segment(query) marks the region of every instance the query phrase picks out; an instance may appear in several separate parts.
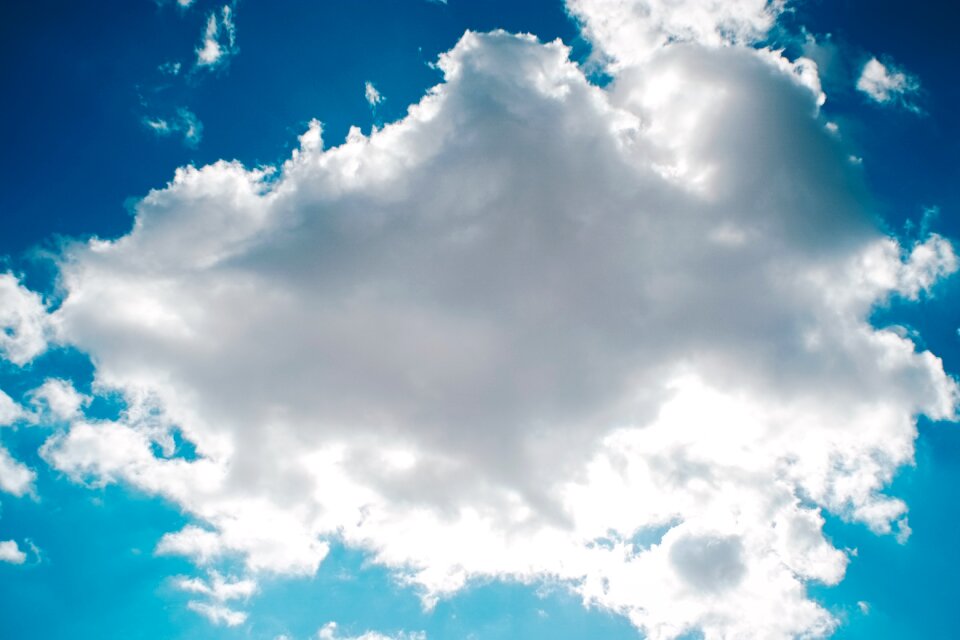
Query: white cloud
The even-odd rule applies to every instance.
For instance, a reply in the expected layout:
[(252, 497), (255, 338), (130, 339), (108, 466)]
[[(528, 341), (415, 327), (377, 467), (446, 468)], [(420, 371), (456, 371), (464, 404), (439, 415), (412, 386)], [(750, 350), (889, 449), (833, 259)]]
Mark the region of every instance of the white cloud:
[(60, 421), (65, 421), (80, 417), (81, 409), (89, 403), (91, 398), (76, 391), (71, 382), (61, 379), (49, 378), (39, 387), (29, 393), (29, 402), (41, 415), (41, 419), (45, 418)]
[(186, 604), (189, 609), (201, 615), (207, 619), (213, 624), (231, 627), (239, 626), (245, 622), (248, 616), (246, 612), (235, 610), (221, 604), (213, 604), (196, 601), (191, 601)]
[(26, 554), (20, 550), (16, 541), (12, 540), (8, 540), (6, 541), (0, 541), (0, 562), (5, 562), (13, 564), (23, 564), (26, 559)]
[(194, 0), (177, 0), (178, 7), (179, 6), (183, 8), (187, 8), (191, 6), (193, 4)]
[(0, 490), (18, 497), (33, 493), (33, 484), (36, 478), (35, 472), (13, 458), (7, 449), (0, 446)]
[[(320, 125), (312, 122), (293, 157), (276, 171), (223, 162), (178, 170), (172, 182), (141, 201), (132, 233), (116, 240), (69, 244), (60, 265), (64, 302), (52, 318), (61, 340), (92, 353), (99, 386), (123, 392), (130, 408), (117, 422), (78, 421), (43, 445), (45, 460), (79, 482), (126, 482), (175, 502), (197, 522), (162, 538), (156, 552), (186, 555), (205, 567), (224, 557), (241, 557), (252, 582), (259, 573), (309, 575), (323, 559), (331, 539), (366, 551), (433, 602), (478, 577), (562, 580), (590, 603), (624, 614), (652, 640), (700, 631), (707, 637), (786, 637), (829, 633), (837, 621), (805, 593), (807, 582), (839, 582), (849, 559), (823, 536), (823, 509), (890, 535), (908, 531), (905, 503), (883, 493), (898, 468), (912, 460), (916, 417), (953, 418), (959, 392), (939, 360), (896, 330), (870, 326), (871, 311), (894, 296), (916, 300), (958, 267), (950, 242), (934, 235), (906, 247), (875, 228), (862, 179), (822, 120), (816, 68), (773, 52), (720, 44), (759, 39), (777, 7), (746, 1), (689, 19), (665, 12), (655, 28), (692, 36), (681, 44), (627, 51), (628, 35), (610, 35), (617, 75), (607, 89), (591, 86), (560, 43), (542, 44), (527, 36), (468, 33), (438, 64), (446, 76), (406, 117), (366, 137), (355, 129), (342, 146), (324, 150)], [(576, 2), (591, 35), (614, 24), (645, 31), (626, 4)], [(218, 623), (241, 624), (245, 613), (194, 601), (190, 606)], [(197, 460), (176, 457), (170, 443), (172, 424), (197, 447)], [(190, 588), (211, 598), (214, 583), (196, 580)]]
[(257, 586), (254, 581), (247, 579), (228, 580), (215, 571), (211, 573), (211, 581), (208, 583), (198, 578), (182, 578), (177, 583), (178, 588), (186, 591), (210, 596), (214, 600), (221, 602), (236, 599), (247, 599), (256, 592)]
[(783, 0), (567, 0), (568, 11), (582, 23), (585, 34), (608, 60), (614, 69), (645, 62), (667, 44), (679, 42), (693, 42), (710, 47), (734, 44), (749, 44), (762, 40), (773, 26), (787, 3)]
[(324, 625), (318, 632), (316, 636), (318, 640), (427, 640), (427, 635), (423, 632), (406, 632), (402, 631), (396, 634), (388, 635), (374, 631), (367, 631), (358, 636), (345, 636), (339, 634), (337, 623), (331, 621)]
[(202, 139), (203, 127), (202, 123), (195, 114), (185, 107), (179, 107), (173, 117), (165, 118), (149, 118), (145, 117), (142, 121), (145, 126), (159, 136), (164, 137), (177, 133), (181, 135), (184, 143), (189, 147), (196, 147)]
[(8, 395), (0, 389), (0, 426), (9, 426), (26, 415), (23, 409)]
[(46, 309), (40, 297), (21, 286), (18, 279), (10, 273), (2, 273), (0, 277), (0, 356), (17, 365), (24, 365), (44, 351), (47, 345), (46, 334)]
[(920, 83), (916, 78), (889, 64), (884, 64), (874, 57), (865, 64), (855, 87), (875, 102), (883, 104), (898, 103), (913, 111), (918, 111), (919, 107), (909, 99), (920, 90)]
[(372, 83), (368, 81), (365, 84), (365, 99), (371, 107), (374, 107), (383, 101), (383, 97)]
[(221, 66), (232, 56), (238, 52), (236, 41), (236, 30), (233, 18), (233, 10), (231, 6), (226, 5), (221, 8), (220, 13), (214, 12), (209, 14), (202, 38), (201, 44), (196, 51), (197, 55), (196, 65), (199, 67), (214, 68)]

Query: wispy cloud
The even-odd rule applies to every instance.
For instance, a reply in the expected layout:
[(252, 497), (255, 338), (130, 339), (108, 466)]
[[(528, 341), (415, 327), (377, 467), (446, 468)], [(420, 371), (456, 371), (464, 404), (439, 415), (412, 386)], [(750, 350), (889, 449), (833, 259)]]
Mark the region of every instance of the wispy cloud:
[(164, 137), (179, 134), (185, 144), (189, 147), (196, 147), (202, 139), (203, 127), (202, 123), (195, 114), (185, 107), (177, 108), (174, 116), (166, 118), (156, 117), (152, 118), (146, 117), (142, 119), (143, 125), (160, 137)]
[(203, 616), (213, 624), (231, 627), (239, 626), (245, 622), (248, 616), (246, 612), (236, 610), (222, 604), (201, 602), (197, 601), (191, 601), (186, 604), (189, 609)]
[(864, 65), (856, 84), (857, 89), (868, 96), (873, 101), (880, 104), (899, 104), (912, 111), (919, 112), (919, 107), (912, 98), (920, 91), (920, 83), (917, 78), (898, 68), (891, 63), (883, 63), (874, 56)]
[(196, 62), (197, 67), (211, 69), (216, 68), (224, 64), (238, 52), (236, 41), (236, 30), (234, 22), (232, 5), (225, 5), (217, 12), (213, 12), (208, 15), (200, 46), (196, 50), (197, 57)]

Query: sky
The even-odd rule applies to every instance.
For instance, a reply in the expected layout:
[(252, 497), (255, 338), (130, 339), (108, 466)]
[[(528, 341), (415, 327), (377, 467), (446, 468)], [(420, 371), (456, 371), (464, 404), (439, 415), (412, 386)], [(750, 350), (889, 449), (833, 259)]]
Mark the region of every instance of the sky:
[(526, 639), (952, 638), (960, 622), (954, 600), (960, 501), (960, 292), (956, 243), (960, 237), (960, 94), (954, 73), (956, 12), (946, 4), (851, 0), (323, 0), (115, 0), (98, 4), (46, 1), (5, 6), (2, 33), (0, 306), (0, 629), (4, 638), (353, 640)]

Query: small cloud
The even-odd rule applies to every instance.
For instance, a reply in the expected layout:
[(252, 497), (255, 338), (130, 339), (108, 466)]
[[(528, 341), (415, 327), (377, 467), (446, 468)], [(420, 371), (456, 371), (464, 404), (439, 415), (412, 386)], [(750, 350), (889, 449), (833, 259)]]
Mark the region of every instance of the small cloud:
[(48, 378), (41, 386), (35, 389), (28, 394), (30, 404), (36, 409), (39, 418), (47, 417), (54, 420), (66, 421), (79, 416), (81, 409), (90, 402), (91, 398), (76, 391), (71, 382), (62, 379)]
[(25, 413), (22, 407), (15, 402), (11, 397), (0, 389), (0, 426), (9, 426), (25, 417)]
[(206, 618), (215, 625), (221, 625), (230, 627), (234, 627), (244, 623), (249, 615), (245, 612), (232, 609), (224, 605), (218, 604), (211, 604), (195, 601), (189, 601), (187, 607), (191, 610), (201, 615)]
[(190, 7), (194, 2), (194, 0), (177, 0), (177, 5), (180, 7), (185, 9)]
[(909, 110), (919, 113), (919, 108), (907, 98), (917, 93), (920, 88), (919, 80), (889, 63), (885, 64), (874, 57), (866, 63), (856, 84), (856, 88), (878, 104), (900, 104)]
[(5, 448), (0, 447), (0, 491), (19, 497), (33, 493), (36, 476), (35, 472), (13, 458)]
[(183, 65), (179, 62), (167, 62), (158, 66), (158, 71), (163, 74), (173, 76), (179, 75), (179, 74)]
[(188, 108), (182, 107), (177, 109), (175, 116), (171, 118), (151, 118), (145, 117), (142, 121), (145, 126), (159, 136), (164, 137), (177, 133), (182, 135), (184, 144), (192, 148), (196, 147), (202, 138), (203, 124)]
[(870, 610), (870, 606), (868, 602), (864, 601), (858, 601), (857, 606), (861, 613), (865, 615), (869, 614)]
[(0, 541), (0, 561), (15, 564), (23, 564), (26, 559), (26, 555), (19, 547), (16, 541), (12, 540), (5, 541)]
[(196, 65), (200, 67), (215, 68), (226, 62), (229, 58), (237, 53), (235, 25), (233, 19), (233, 9), (228, 5), (224, 5), (219, 13), (209, 13), (201, 44), (196, 51), (197, 55)]
[(909, 524), (907, 517), (904, 517), (897, 522), (897, 529), (895, 537), (897, 542), (902, 545), (907, 543), (912, 533), (912, 529)]
[(257, 583), (249, 579), (232, 579), (226, 578), (216, 571), (211, 571), (209, 582), (199, 578), (178, 577), (174, 586), (183, 591), (208, 596), (213, 600), (221, 603), (237, 599), (247, 599), (257, 591)]
[(384, 98), (371, 82), (367, 81), (365, 84), (365, 99), (372, 108), (384, 101)]

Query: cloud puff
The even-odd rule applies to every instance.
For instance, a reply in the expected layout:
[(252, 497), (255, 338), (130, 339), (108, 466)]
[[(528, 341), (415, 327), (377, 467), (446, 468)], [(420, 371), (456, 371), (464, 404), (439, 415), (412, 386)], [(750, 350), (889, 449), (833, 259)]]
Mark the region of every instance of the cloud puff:
[[(916, 300), (958, 267), (951, 243), (935, 234), (907, 247), (877, 230), (861, 179), (821, 120), (815, 70), (770, 52), (717, 44), (753, 41), (772, 21), (769, 3), (718, 4), (695, 23), (668, 13), (653, 26), (631, 22), (660, 11), (619, 13), (625, 4), (574, 2), (591, 35), (620, 19), (626, 28), (693, 35), (628, 56), (626, 36), (611, 36), (617, 76), (604, 90), (589, 83), (561, 43), (540, 44), (531, 36), (468, 33), (438, 63), (446, 79), (399, 121), (366, 136), (354, 129), (343, 146), (325, 150), (320, 125), (313, 122), (283, 167), (250, 170), (229, 161), (185, 169), (139, 204), (133, 230), (118, 240), (68, 244), (59, 265), (64, 301), (51, 320), (59, 339), (92, 354), (99, 386), (123, 392), (129, 408), (115, 423), (81, 419), (46, 442), (41, 453), (51, 465), (81, 482), (128, 482), (179, 504), (197, 522), (163, 537), (156, 551), (187, 555), (203, 566), (240, 556), (250, 573), (311, 574), (333, 540), (364, 550), (432, 602), (478, 577), (564, 581), (588, 602), (622, 613), (654, 640), (699, 630), (709, 637), (785, 637), (828, 633), (837, 622), (805, 592), (807, 582), (837, 583), (849, 559), (823, 536), (823, 508), (883, 533), (906, 533), (906, 504), (883, 493), (897, 468), (912, 461), (916, 416), (954, 417), (958, 390), (939, 360), (893, 328), (873, 328), (870, 313), (894, 296)], [(189, 606), (217, 623), (241, 624), (245, 616), (215, 600)], [(172, 433), (195, 444), (196, 456), (178, 456)]]
[(0, 426), (7, 426), (24, 417), (25, 413), (21, 407), (8, 395), (0, 389)]
[(568, 11), (582, 23), (585, 34), (608, 60), (614, 69), (644, 62), (666, 45), (675, 42), (695, 42), (705, 46), (717, 46), (737, 44), (751, 44), (764, 38), (787, 3), (783, 0), (567, 0)]
[(196, 50), (197, 57), (196, 62), (197, 67), (212, 69), (223, 65), (234, 55), (238, 52), (236, 41), (236, 30), (233, 18), (233, 10), (231, 5), (224, 5), (219, 12), (209, 13), (200, 46)]
[(23, 564), (26, 559), (26, 554), (20, 550), (16, 541), (12, 540), (8, 540), (6, 541), (0, 541), (0, 562), (5, 562), (13, 564)]
[(239, 626), (245, 622), (248, 616), (247, 613), (234, 610), (222, 604), (213, 604), (196, 601), (191, 601), (186, 604), (189, 609), (203, 616), (213, 624), (231, 627)]
[(36, 478), (35, 472), (13, 458), (6, 449), (0, 446), (0, 490), (18, 497), (33, 493), (33, 484)]
[(882, 104), (898, 103), (916, 112), (919, 108), (909, 98), (920, 90), (919, 80), (903, 71), (889, 64), (884, 64), (874, 57), (865, 64), (857, 81), (856, 88), (875, 102)]
[(42, 415), (38, 419), (44, 422), (70, 420), (81, 416), (81, 409), (90, 402), (90, 398), (76, 391), (71, 382), (66, 380), (50, 378), (44, 381), (42, 385), (29, 393), (30, 404)]
[(365, 98), (368, 104), (372, 107), (374, 107), (383, 101), (383, 97), (373, 84), (369, 81), (365, 83)]
[(205, 595), (218, 602), (224, 602), (236, 599), (247, 599), (256, 592), (257, 587), (255, 582), (247, 579), (232, 580), (225, 578), (217, 572), (213, 570), (210, 574), (210, 581), (205, 581), (198, 578), (190, 578), (182, 577), (175, 581), (175, 585), (179, 589), (187, 592)]
[(19, 280), (10, 273), (0, 274), (0, 357), (21, 366), (27, 363), (45, 350), (47, 346), (46, 309), (40, 297), (20, 285)]

